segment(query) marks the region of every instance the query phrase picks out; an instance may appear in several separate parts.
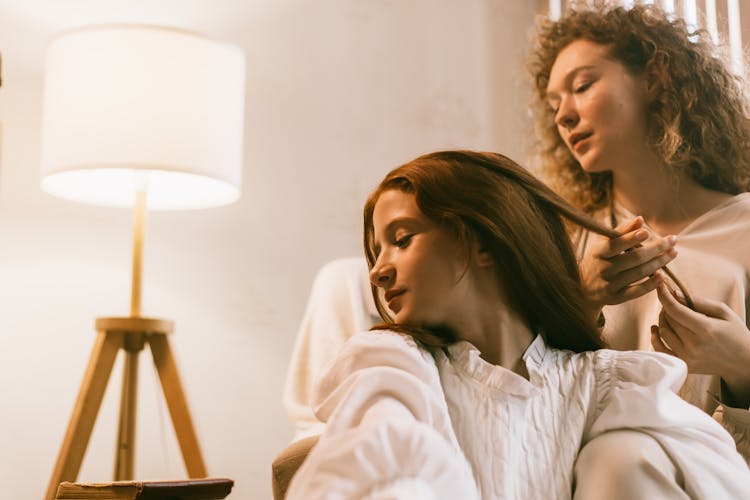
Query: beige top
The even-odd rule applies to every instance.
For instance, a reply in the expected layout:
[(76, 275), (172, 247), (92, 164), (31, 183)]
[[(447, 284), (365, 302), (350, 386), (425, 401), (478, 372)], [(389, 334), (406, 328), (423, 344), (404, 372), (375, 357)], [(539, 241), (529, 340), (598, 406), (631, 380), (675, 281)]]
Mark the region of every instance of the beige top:
[[(670, 268), (691, 294), (723, 302), (731, 307), (748, 325), (748, 310), (750, 306), (750, 193), (743, 193), (735, 196), (699, 217), (677, 234), (678, 256), (669, 264)], [(619, 305), (605, 306), (603, 311), (606, 319), (604, 337), (612, 348), (620, 350), (640, 349), (651, 350), (650, 326), (657, 323), (661, 306), (654, 291), (639, 298)], [(737, 442), (746, 441), (750, 436), (750, 410), (719, 407), (720, 394), (719, 377), (707, 375), (690, 375), (680, 394), (687, 400), (711, 414), (718, 408), (718, 417), (735, 437), (745, 436)], [(579, 256), (590, 250), (599, 235), (590, 234), (579, 244)], [(636, 217), (620, 206), (615, 204), (615, 216), (618, 223)], [(750, 457), (750, 450), (740, 450), (746, 457)], [(602, 217), (610, 222), (609, 211)]]

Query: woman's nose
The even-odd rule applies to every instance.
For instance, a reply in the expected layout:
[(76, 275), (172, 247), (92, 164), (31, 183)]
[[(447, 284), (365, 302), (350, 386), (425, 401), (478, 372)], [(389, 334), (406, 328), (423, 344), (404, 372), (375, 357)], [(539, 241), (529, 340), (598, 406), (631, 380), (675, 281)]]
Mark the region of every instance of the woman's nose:
[(555, 117), (555, 121), (558, 127), (561, 127), (569, 129), (573, 128), (577, 123), (579, 119), (579, 116), (571, 98), (566, 98), (561, 101)]

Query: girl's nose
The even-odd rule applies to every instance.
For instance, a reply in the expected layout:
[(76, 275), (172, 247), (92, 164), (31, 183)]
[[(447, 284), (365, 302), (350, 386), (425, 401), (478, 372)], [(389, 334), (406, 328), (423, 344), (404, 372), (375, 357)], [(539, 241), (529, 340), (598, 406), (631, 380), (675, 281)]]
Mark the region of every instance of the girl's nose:
[(389, 264), (377, 264), (372, 269), (369, 276), (372, 284), (377, 287), (385, 288), (392, 282), (395, 275), (395, 270), (393, 266)]

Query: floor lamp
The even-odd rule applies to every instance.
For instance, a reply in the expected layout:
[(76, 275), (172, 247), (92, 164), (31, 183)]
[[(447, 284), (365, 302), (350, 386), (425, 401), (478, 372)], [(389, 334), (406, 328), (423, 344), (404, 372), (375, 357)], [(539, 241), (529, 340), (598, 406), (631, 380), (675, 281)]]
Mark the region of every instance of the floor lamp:
[(150, 347), (189, 477), (206, 477), (206, 470), (169, 341), (174, 324), (168, 320), (141, 317), (142, 252), (146, 211), (212, 207), (232, 202), (239, 197), (241, 180), (245, 77), (244, 56), (238, 48), (181, 30), (147, 25), (100, 25), (73, 29), (56, 37), (48, 47), (45, 72), (42, 137), (42, 188), (50, 194), (81, 202), (107, 206), (134, 207), (131, 299), (129, 316), (97, 318), (96, 323), (97, 337), (45, 497), (54, 500), (59, 482), (76, 480), (117, 353), (125, 353), (114, 476), (115, 480), (133, 479), (134, 462), (138, 356), (146, 344)]

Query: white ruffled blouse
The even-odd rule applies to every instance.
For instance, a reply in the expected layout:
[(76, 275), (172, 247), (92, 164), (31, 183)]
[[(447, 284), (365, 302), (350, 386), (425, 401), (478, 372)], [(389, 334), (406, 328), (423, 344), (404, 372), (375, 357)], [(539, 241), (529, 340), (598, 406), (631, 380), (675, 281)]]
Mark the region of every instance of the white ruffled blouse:
[(656, 438), (685, 478), (686, 493), (692, 498), (745, 498), (750, 490), (750, 470), (735, 450), (733, 439), (716, 421), (675, 395), (686, 375), (684, 362), (658, 353), (603, 350), (578, 354), (548, 347), (538, 336), (523, 355), (530, 380), (504, 368), (485, 362), (471, 344), (462, 341), (449, 348), (449, 357), (442, 353), (433, 356), (419, 347), (410, 337), (390, 332), (366, 332), (352, 336), (318, 383), (315, 395), (317, 418), (328, 423), (320, 440), (294, 478), (287, 499), (480, 499), (563, 499), (571, 497), (573, 466), (580, 446), (608, 429), (635, 428)]

